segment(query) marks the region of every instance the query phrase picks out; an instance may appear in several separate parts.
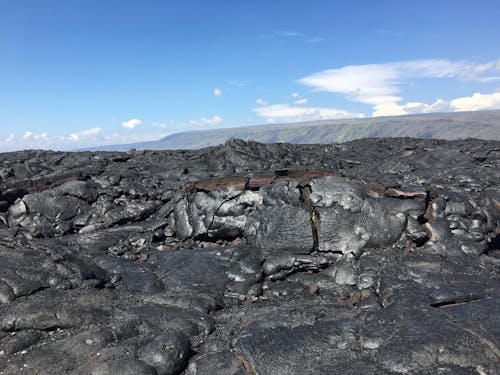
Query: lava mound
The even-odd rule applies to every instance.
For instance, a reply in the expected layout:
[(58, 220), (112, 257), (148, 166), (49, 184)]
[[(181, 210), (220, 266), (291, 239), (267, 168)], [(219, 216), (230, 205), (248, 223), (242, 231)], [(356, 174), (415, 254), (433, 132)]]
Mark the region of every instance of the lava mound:
[(500, 142), (477, 140), (444, 141), (404, 139), (364, 139), (339, 145), (262, 144), (234, 139), (221, 146), (192, 151), (66, 152), (28, 151), (0, 154), (0, 374), (370, 374), (497, 374), (500, 361)]

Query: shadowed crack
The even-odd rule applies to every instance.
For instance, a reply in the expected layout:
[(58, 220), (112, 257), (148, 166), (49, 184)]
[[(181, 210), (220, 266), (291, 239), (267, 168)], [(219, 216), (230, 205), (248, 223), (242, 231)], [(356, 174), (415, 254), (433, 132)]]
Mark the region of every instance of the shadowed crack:
[(313, 237), (313, 250), (316, 251), (319, 249), (320, 231), (320, 227), (321, 225), (319, 212), (316, 210), (312, 204), (310, 196), (312, 192), (310, 184), (305, 186), (299, 185), (298, 187), (300, 191), (300, 198), (310, 215), (312, 235)]
[(498, 233), (494, 236), (490, 237), (490, 241), (488, 241), (488, 243), (487, 247), (485, 251), (485, 254), (488, 254), (495, 250), (496, 250), (500, 249), (500, 233)]
[(455, 306), (462, 305), (473, 302), (482, 300), (482, 298), (475, 296), (462, 296), (464, 297), (459, 297), (451, 299), (446, 299), (442, 301), (431, 303), (431, 306), (437, 308), (443, 308)]

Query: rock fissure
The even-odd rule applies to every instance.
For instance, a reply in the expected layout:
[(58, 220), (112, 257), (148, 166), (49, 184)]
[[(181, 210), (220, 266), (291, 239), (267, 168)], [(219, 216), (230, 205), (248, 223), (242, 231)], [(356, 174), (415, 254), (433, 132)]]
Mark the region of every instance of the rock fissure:
[(321, 221), (320, 215), (319, 213), (312, 204), (310, 195), (311, 196), (312, 191), (310, 185), (299, 185), (298, 187), (300, 191), (300, 198), (304, 206), (309, 213), (310, 217), (313, 243), (312, 251), (317, 251), (319, 248), (320, 237)]

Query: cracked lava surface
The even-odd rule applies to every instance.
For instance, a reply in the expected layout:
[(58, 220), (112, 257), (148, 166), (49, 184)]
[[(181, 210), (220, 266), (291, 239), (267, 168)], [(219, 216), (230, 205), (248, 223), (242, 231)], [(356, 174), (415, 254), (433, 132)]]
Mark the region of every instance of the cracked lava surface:
[(193, 151), (65, 152), (27, 151), (0, 154), (0, 374), (221, 374), (497, 374), (500, 361), (500, 187), (500, 142), (477, 140), (452, 141), (405, 139), (365, 139), (338, 145), (261, 144), (234, 139), (221, 146)]

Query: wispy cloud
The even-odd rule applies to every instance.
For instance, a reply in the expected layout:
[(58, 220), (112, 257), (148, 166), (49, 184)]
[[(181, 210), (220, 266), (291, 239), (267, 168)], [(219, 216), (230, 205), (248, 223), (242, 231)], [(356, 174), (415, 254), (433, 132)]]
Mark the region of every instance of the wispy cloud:
[(261, 34), (261, 38), (292, 38), (301, 39), (301, 40), (311, 44), (315, 43), (319, 43), (324, 41), (327, 39), (317, 36), (312, 36), (302, 32), (287, 30), (278, 30), (273, 32), (265, 34)]
[(298, 93), (295, 92), (291, 94), (291, 97), (295, 99), (294, 103), (297, 105), (303, 105), (308, 103), (308, 99), (304, 98)]
[(307, 35), (301, 32), (288, 30), (276, 30), (276, 31), (269, 33), (265, 34), (261, 34), (262, 39), (263, 38), (267, 38), (286, 37), (302, 37)]
[(324, 41), (327, 39), (320, 37), (313, 37), (306, 39), (306, 42), (309, 43), (319, 43)]
[(223, 119), (219, 116), (218, 115), (214, 115), (214, 116), (208, 118), (204, 117), (199, 120), (192, 120), (188, 122), (190, 125), (197, 126), (203, 125), (206, 126), (211, 126), (220, 125), (223, 123)]
[(500, 59), (498, 60), (494, 60), (486, 63), (480, 64), (471, 64), (465, 72), (461, 78), (465, 80), (476, 80), (482, 82), (487, 82), (500, 80)]
[(211, 126), (214, 125), (218, 125), (222, 124), (223, 120), (220, 116), (214, 115), (216, 116), (214, 116), (210, 118), (202, 118), (201, 120), (202, 124)]
[(267, 106), (255, 108), (252, 110), (259, 116), (265, 118), (268, 123), (275, 122), (276, 120), (284, 122), (294, 122), (318, 120), (350, 118), (361, 118), (365, 116), (360, 113), (354, 113), (347, 111), (333, 108), (315, 107), (298, 107), (287, 104), (276, 104)]
[(143, 123), (142, 120), (135, 118), (134, 118), (127, 121), (121, 122), (121, 126), (128, 129), (133, 129), (142, 124)]
[(258, 98), (256, 101), (256, 104), (263, 106), (267, 106), (269, 104), (268, 101)]
[(167, 125), (165, 123), (161, 123), (155, 122), (151, 125), (154, 127), (162, 129), (167, 128)]
[(481, 64), (465, 61), (451, 61), (443, 59), (430, 59), (428, 60), (416, 60), (381, 64), (353, 65), (321, 71), (302, 78), (299, 82), (310, 87), (316, 91), (323, 91), (343, 94), (350, 100), (373, 105), (379, 107), (392, 105), (404, 100), (400, 95), (401, 88), (411, 80), (419, 78), (450, 78), (468, 81), (485, 81), (500, 80), (500, 59)]
[(220, 88), (215, 88), (213, 91), (214, 96), (215, 96), (219, 97), (223, 95), (222, 90), (218, 89)]

